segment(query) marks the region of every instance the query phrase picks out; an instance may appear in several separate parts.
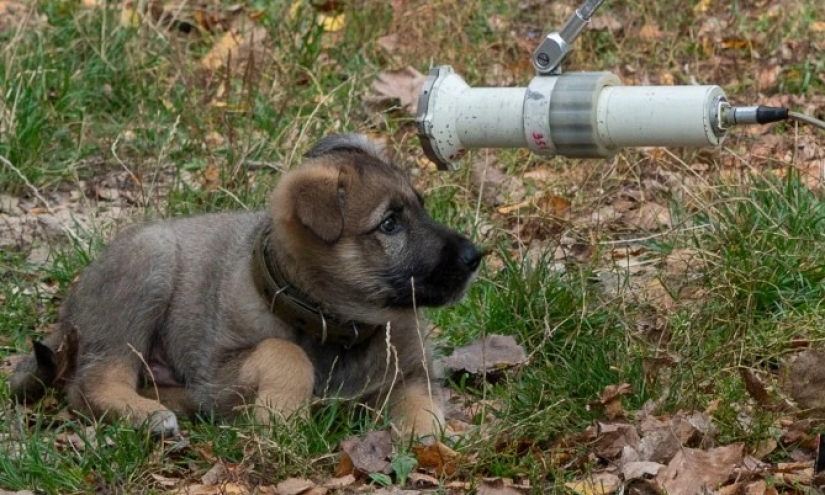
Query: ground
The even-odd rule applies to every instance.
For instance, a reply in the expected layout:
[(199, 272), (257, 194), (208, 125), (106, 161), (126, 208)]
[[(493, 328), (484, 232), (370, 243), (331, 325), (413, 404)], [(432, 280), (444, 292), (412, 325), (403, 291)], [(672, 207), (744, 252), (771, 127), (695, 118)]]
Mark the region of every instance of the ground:
[[(825, 163), (824, 134), (812, 127), (787, 123), (733, 129), (722, 146), (706, 150), (650, 148), (626, 150), (609, 160), (542, 159), (524, 150), (479, 150), (467, 154), (458, 173), (438, 172), (422, 153), (412, 121), (418, 88), (430, 64), (449, 64), (473, 86), (523, 86), (534, 76), (529, 56), (546, 32), (560, 27), (577, 6), (575, 2), (498, 1), (284, 2), (33, 0), (0, 2), (0, 358), (0, 385), (16, 357), (53, 328), (57, 309), (72, 282), (112, 235), (128, 223), (200, 212), (260, 208), (280, 172), (295, 165), (314, 140), (329, 132), (359, 131), (383, 141), (412, 173), (433, 215), (490, 249), (478, 280), (461, 305), (429, 313), (440, 354), (464, 356), (450, 370), (450, 427), (462, 433), (427, 447), (391, 441), (381, 415), (339, 402), (317, 403), (311, 420), (267, 431), (236, 423), (186, 422), (184, 441), (158, 442), (125, 424), (97, 424), (71, 414), (58, 394), (34, 405), (15, 405), (0, 386), (0, 490), (28, 490), (45, 493), (302, 493), (422, 491), (440, 493), (808, 493), (821, 483), (813, 464), (825, 400), (821, 374), (825, 287), (825, 205), (821, 200)], [(734, 103), (786, 106), (821, 119), (825, 113), (825, 19), (817, 1), (606, 1), (575, 45), (567, 70), (612, 70), (626, 85), (719, 84)], [(479, 342), (506, 342), (505, 354), (476, 366)]]

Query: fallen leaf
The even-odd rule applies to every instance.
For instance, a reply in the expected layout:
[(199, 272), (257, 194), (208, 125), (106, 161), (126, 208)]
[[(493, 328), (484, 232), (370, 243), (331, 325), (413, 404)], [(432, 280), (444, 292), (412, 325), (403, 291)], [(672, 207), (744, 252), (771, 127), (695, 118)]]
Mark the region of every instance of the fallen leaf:
[(365, 474), (380, 473), (388, 474), (391, 472), (390, 459), (392, 452), (391, 434), (387, 431), (371, 431), (362, 437), (354, 436), (347, 439), (341, 442), (341, 448), (350, 458), (355, 469)]
[(194, 484), (184, 486), (171, 493), (178, 495), (244, 495), (252, 493), (244, 487), (234, 483), (221, 483), (223, 484), (215, 485)]
[(544, 195), (534, 200), (535, 204), (542, 213), (559, 218), (566, 218), (570, 212), (572, 204), (570, 200), (566, 198), (554, 195)]
[(663, 464), (649, 461), (638, 461), (634, 462), (629, 462), (622, 465), (621, 471), (625, 481), (641, 478), (646, 478), (655, 477), (661, 469), (667, 467)]
[(219, 461), (212, 466), (201, 478), (201, 483), (205, 485), (215, 485), (223, 481), (227, 472), (226, 467), (224, 463)]
[(659, 472), (656, 479), (666, 491), (668, 495), (693, 495), (701, 493), (703, 489), (714, 490), (729, 478), (735, 468), (743, 462), (744, 443), (736, 443), (727, 446), (715, 448), (707, 451), (689, 448), (682, 448), (671, 461), (666, 468)]
[(608, 459), (612, 459), (618, 457), (622, 452), (625, 447), (637, 445), (640, 439), (636, 428), (632, 425), (625, 423), (597, 423), (597, 437), (593, 444), (593, 450), (599, 455)]
[(657, 25), (653, 24), (646, 24), (642, 26), (639, 32), (639, 38), (644, 41), (653, 41), (660, 40), (663, 36), (663, 34)]
[(140, 14), (136, 11), (135, 7), (134, 2), (130, 1), (125, 1), (120, 12), (120, 25), (125, 28), (130, 28), (137, 27), (140, 23)]
[(339, 490), (344, 488), (353, 484), (356, 480), (355, 475), (349, 474), (344, 476), (336, 477), (326, 481), (322, 486), (331, 490)]
[(654, 202), (643, 202), (638, 208), (627, 211), (622, 215), (621, 220), (630, 228), (648, 231), (658, 230), (663, 227), (670, 228), (671, 224), (671, 217), (669, 208)]
[(606, 495), (614, 492), (621, 484), (619, 477), (610, 473), (597, 473), (582, 480), (566, 483), (565, 486), (570, 490), (581, 495)]
[(825, 409), (825, 359), (825, 350), (807, 350), (793, 357), (785, 367), (782, 374), (782, 383), (783, 387), (800, 408), (807, 410), (813, 413), (820, 412)]
[[(508, 203), (517, 203), (524, 199), (525, 193), (525, 185), (519, 180), (506, 174), (495, 167), (495, 159), (489, 160), (483, 159), (475, 162), (471, 165), (471, 177), (474, 184), (480, 192), (482, 201), (491, 206), (499, 206)], [(522, 206), (526, 206), (530, 203), (526, 203)]]
[(778, 447), (778, 443), (774, 438), (769, 438), (761, 441), (757, 443), (754, 447), (752, 452), (752, 456), (757, 459), (762, 459), (766, 457), (774, 451)]
[(603, 31), (606, 30), (612, 33), (620, 32), (624, 27), (622, 22), (616, 17), (610, 14), (602, 14), (593, 17), (590, 22), (591, 29), (599, 30)]
[(767, 92), (776, 88), (779, 75), (781, 71), (781, 67), (778, 65), (772, 65), (762, 68), (759, 72), (757, 78), (757, 89), (762, 92)]
[(529, 487), (523, 487), (513, 484), (511, 480), (503, 478), (485, 478), (481, 484), (477, 487), (477, 495), (524, 495), (525, 493), (529, 493)]
[(282, 481), (276, 485), (275, 489), (276, 495), (299, 495), (315, 487), (315, 483), (309, 480), (296, 478), (289, 478), (283, 481)]
[(434, 488), (439, 486), (439, 482), (437, 478), (426, 474), (413, 472), (408, 475), (409, 482), (412, 487), (417, 489), (421, 489)]
[(751, 369), (744, 367), (740, 367), (740, 375), (745, 383), (745, 387), (750, 396), (761, 406), (767, 408), (772, 406), (772, 401), (766, 386), (758, 376)]
[(215, 191), (219, 187), (220, 183), (220, 170), (215, 163), (211, 163), (203, 170), (202, 174), (201, 183), (205, 190), (210, 191)]
[(437, 476), (451, 476), (455, 474), (462, 459), (461, 455), (439, 441), (428, 445), (415, 445), (412, 449), (418, 463), (419, 470), (420, 469), (434, 472)]
[(624, 418), (625, 414), (621, 402), (621, 396), (628, 395), (633, 393), (633, 387), (628, 383), (624, 383), (619, 385), (610, 385), (605, 388), (597, 401), (591, 404), (591, 406), (602, 406), (605, 410), (605, 416), (609, 421)]
[(766, 481), (762, 480), (750, 482), (738, 482), (721, 488), (717, 491), (717, 495), (765, 495), (768, 489)]
[(523, 347), (518, 344), (512, 336), (494, 335), (487, 335), (484, 339), (462, 347), (456, 348), (451, 355), (443, 359), (443, 363), (446, 369), (452, 372), (460, 372), (464, 371), (473, 374), (491, 373), (523, 364), (527, 358)]
[(409, 66), (403, 69), (391, 71), (386, 71), (379, 74), (376, 79), (371, 85), (372, 90), (376, 92), (381, 97), (399, 101), (401, 108), (409, 114), (416, 115), (418, 108), (418, 100), (421, 88), (428, 77)]
[(318, 21), (321, 25), (323, 30), (327, 32), (335, 32), (339, 31), (345, 27), (346, 21), (346, 15), (342, 13), (338, 14), (331, 15), (323, 14), (318, 14)]
[(212, 71), (223, 68), (231, 61), (233, 69), (252, 59), (263, 58), (265, 51), (265, 43), (268, 39), (268, 34), (265, 28), (255, 25), (251, 20), (243, 24), (244, 28), (236, 28), (225, 33), (201, 59), (200, 64), (203, 68)]

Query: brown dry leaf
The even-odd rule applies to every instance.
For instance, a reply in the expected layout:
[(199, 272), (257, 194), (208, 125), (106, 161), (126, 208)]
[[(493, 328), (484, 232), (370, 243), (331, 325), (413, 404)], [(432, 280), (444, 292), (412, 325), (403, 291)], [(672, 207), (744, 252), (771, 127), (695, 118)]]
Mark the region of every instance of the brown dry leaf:
[(760, 70), (757, 79), (757, 86), (759, 91), (764, 92), (770, 91), (776, 88), (779, 74), (780, 74), (781, 70), (780, 66), (776, 65), (771, 65)]
[(764, 458), (773, 452), (778, 446), (778, 442), (772, 438), (762, 440), (755, 445), (751, 454), (755, 458), (760, 460)]
[(460, 454), (447, 446), (440, 442), (436, 442), (429, 445), (415, 445), (412, 449), (418, 463), (418, 468), (434, 472), (438, 476), (451, 476), (455, 474), (459, 465), (463, 460)]
[(205, 485), (215, 485), (221, 483), (225, 479), (227, 471), (226, 465), (222, 462), (218, 460), (201, 478), (201, 483)]
[(413, 472), (409, 474), (408, 478), (410, 484), (413, 488), (420, 489), (436, 488), (440, 485), (439, 480), (433, 476), (428, 475), (426, 474)]
[(492, 373), (523, 364), (527, 358), (523, 347), (518, 344), (512, 336), (494, 335), (487, 335), (484, 339), (462, 347), (456, 348), (450, 356), (443, 359), (444, 368), (452, 372), (460, 372), (465, 371), (472, 374)]
[(614, 493), (621, 484), (619, 477), (611, 473), (596, 473), (584, 479), (573, 482), (564, 483), (569, 490), (581, 495), (605, 495)]
[(650, 416), (645, 417), (640, 424), (641, 440), (635, 445), (631, 445), (622, 452), (622, 463), (645, 461), (660, 463), (668, 463), (683, 446), (697, 447), (709, 442), (715, 433), (715, 428), (710, 417), (706, 413), (700, 412), (688, 414), (680, 412), (672, 417), (658, 418)]
[(524, 495), (529, 492), (529, 487), (524, 487), (512, 484), (512, 480), (500, 478), (485, 478), (481, 484), (477, 488), (477, 495)]
[(341, 442), (341, 449), (349, 456), (355, 469), (365, 474), (380, 473), (389, 474), (392, 470), (389, 459), (392, 453), (392, 447), (391, 436), (388, 431), (372, 431), (363, 436), (363, 438), (356, 436), (351, 437)]
[(671, 461), (666, 468), (660, 471), (656, 479), (669, 495), (694, 495), (700, 493), (702, 489), (713, 490), (728, 479), (735, 468), (743, 462), (744, 443), (736, 443), (727, 446), (715, 448), (707, 451), (688, 448), (681, 449)]
[(602, 406), (605, 410), (605, 416), (609, 421), (624, 418), (625, 414), (621, 402), (621, 396), (628, 395), (633, 393), (633, 387), (628, 383), (624, 383), (619, 385), (610, 385), (605, 388), (597, 401), (591, 403), (591, 406)]
[(610, 14), (601, 14), (592, 18), (590, 24), (590, 29), (601, 30), (606, 30), (615, 33), (622, 31), (624, 27), (623, 23), (615, 16)]
[(783, 387), (802, 409), (809, 410), (813, 412), (825, 409), (825, 365), (825, 350), (807, 350), (792, 358), (786, 366), (782, 375), (783, 381)]
[(656, 41), (662, 39), (663, 35), (659, 27), (655, 24), (650, 23), (642, 26), (639, 32), (639, 38), (644, 41)]
[(340, 490), (344, 488), (353, 484), (356, 480), (355, 476), (352, 474), (342, 476), (338, 476), (332, 479), (326, 481), (322, 486), (326, 488), (332, 490)]
[(352, 460), (348, 454), (342, 453), (338, 464), (335, 471), (335, 477), (338, 478), (346, 476), (350, 476), (354, 475), (355, 471), (355, 467), (353, 464)]
[(738, 482), (724, 487), (718, 490), (717, 495), (766, 495), (768, 488), (767, 484), (763, 479), (758, 481), (748, 482)]
[(194, 484), (184, 486), (173, 492), (174, 495), (244, 495), (252, 493), (243, 486), (233, 483), (223, 483), (225, 484), (214, 485)]
[[(499, 206), (508, 203), (516, 203), (521, 202), (525, 195), (525, 187), (523, 182), (514, 177), (509, 176), (495, 167), (495, 159), (490, 160), (482, 159), (471, 164), (471, 178), (474, 184), (481, 194), (481, 199), (487, 204), (491, 206)], [(521, 207), (527, 206), (530, 203), (524, 203)]]
[(309, 480), (296, 478), (289, 478), (283, 481), (282, 481), (275, 486), (275, 493), (278, 495), (299, 495), (310, 490), (311, 489), (316, 487), (315, 483)]
[(593, 450), (599, 455), (608, 459), (613, 459), (619, 456), (625, 447), (632, 447), (637, 445), (640, 439), (636, 429), (633, 425), (622, 423), (603, 423), (599, 422), (597, 426), (598, 435), (593, 444)]
[(403, 69), (391, 71), (381, 72), (371, 86), (372, 90), (376, 92), (380, 97), (386, 98), (392, 100), (398, 100), (402, 109), (408, 113), (413, 115), (417, 115), (419, 94), (427, 77), (416, 70), (415, 68), (408, 66)]
[(745, 367), (740, 367), (740, 375), (745, 383), (745, 387), (750, 396), (761, 406), (767, 408), (772, 406), (773, 402), (766, 386), (753, 370)]
[(669, 208), (653, 202), (646, 202), (641, 204), (638, 208), (630, 210), (624, 213), (621, 218), (624, 223), (630, 228), (648, 231), (658, 230), (663, 227), (670, 228), (672, 220)]
[(667, 467), (663, 464), (649, 461), (635, 461), (622, 464), (621, 471), (625, 481), (651, 477), (655, 477), (661, 469)]
[(676, 302), (667, 287), (665, 287), (661, 280), (657, 278), (654, 278), (647, 281), (641, 289), (642, 295), (644, 300), (661, 310), (667, 312), (674, 310), (676, 306)]
[(151, 476), (154, 481), (159, 485), (166, 488), (176, 487), (183, 481), (179, 478), (174, 478), (163, 476), (152, 472)]
[(211, 163), (203, 170), (201, 180), (201, 184), (205, 190), (210, 191), (215, 191), (219, 187), (220, 183), (220, 170), (215, 163)]
[(730, 38), (730, 37), (722, 40), (720, 44), (721, 48), (728, 50), (743, 50), (747, 49), (750, 45), (750, 43), (747, 39), (734, 37)]
[(572, 202), (566, 198), (553, 195), (544, 195), (535, 199), (534, 202), (540, 211), (545, 214), (553, 217), (562, 218), (567, 218), (571, 210)]

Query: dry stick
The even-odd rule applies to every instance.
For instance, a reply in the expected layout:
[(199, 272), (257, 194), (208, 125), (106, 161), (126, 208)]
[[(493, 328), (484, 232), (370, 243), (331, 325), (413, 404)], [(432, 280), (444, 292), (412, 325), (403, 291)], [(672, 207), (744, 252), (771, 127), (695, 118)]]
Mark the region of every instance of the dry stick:
[[(413, 295), (413, 307), (415, 318), (417, 335), (418, 335), (422, 353), (422, 366), (424, 369), (426, 379), (428, 396), (431, 408), (430, 413), (435, 416), (434, 412), (435, 406), (433, 398), (431, 379), (429, 372), (429, 364), (427, 360), (427, 351), (420, 326), (420, 320), (416, 303), (414, 278), (410, 278)], [(440, 430), (446, 425), (439, 425)], [(437, 420), (440, 419), (436, 417), (433, 419)]]
[(396, 347), (391, 344), (391, 323), (389, 320), (386, 325), (385, 342), (387, 353), (385, 364), (385, 368), (384, 377), (381, 379), (383, 384), (386, 380), (390, 365), (390, 359), (392, 355), (394, 366), (394, 371), (393, 378), (387, 391), (383, 404), (376, 410), (376, 422), (380, 419), (383, 411), (388, 407), (392, 393), (400, 373), (399, 361)]
[[(39, 200), (51, 215), (56, 216), (55, 212), (52, 208), (49, 203), (40, 193), (37, 189), (20, 170), (16, 167), (4, 156), (0, 155), (0, 161), (18, 175), (18, 176), (30, 190), (33, 195)], [(76, 234), (61, 223), (60, 226), (66, 235), (79, 244), (82, 244), (81, 239)]]
[(146, 370), (152, 382), (155, 393), (156, 400), (160, 403), (160, 399), (159, 390), (154, 375), (150, 366), (144, 358), (143, 354), (141, 352), (134, 348), (132, 344), (127, 342), (128, 348), (139, 358)]

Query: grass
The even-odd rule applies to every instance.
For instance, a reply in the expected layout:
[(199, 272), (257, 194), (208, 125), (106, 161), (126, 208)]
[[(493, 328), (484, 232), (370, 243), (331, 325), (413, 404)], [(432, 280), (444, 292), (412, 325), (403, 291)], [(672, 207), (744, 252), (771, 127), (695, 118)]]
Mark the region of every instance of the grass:
[[(795, 170), (805, 162), (779, 154), (763, 160), (748, 153), (754, 142), (745, 133), (732, 135), (726, 148), (710, 151), (674, 150), (669, 154), (629, 150), (611, 162), (543, 161), (521, 151), (495, 151), (498, 166), (515, 177), (546, 166), (560, 175), (552, 185), (527, 183), (530, 195), (545, 188), (572, 201), (573, 217), (619, 201), (634, 190), (671, 205), (681, 224), (661, 235), (580, 226), (574, 221), (544, 223), (542, 215), (512, 217), (479, 202), (469, 168), (489, 152), (470, 153), (463, 172), (438, 175), (423, 161), (409, 117), (397, 112), (376, 113), (361, 102), (373, 77), (382, 70), (412, 65), (423, 71), (431, 61), (451, 64), (473, 85), (501, 83), (497, 70), (523, 85), (532, 75), (528, 54), (548, 26), (560, 26), (568, 12), (556, 5), (522, 9), (522, 2), (503, 0), (473, 6), (451, 0), (417, 4), (397, 13), (389, 3), (361, 2), (346, 5), (343, 30), (327, 32), (316, 22), (320, 7), (303, 2), (293, 16), (290, 2), (249, 2), (245, 6), (268, 36), (249, 61), (208, 71), (200, 61), (224, 34), (181, 30), (154, 22), (122, 23), (122, 6), (81, 7), (80, 3), (42, 0), (35, 7), (49, 22), (21, 31), (0, 31), (0, 155), (10, 163), (0, 166), (0, 193), (37, 202), (32, 187), (56, 209), (107, 205), (89, 187), (112, 174), (127, 174), (138, 199), (123, 204), (136, 220), (262, 206), (280, 171), (299, 163), (302, 150), (324, 133), (357, 130), (385, 138), (415, 171), (433, 216), (494, 248), (466, 300), (455, 307), (429, 312), (438, 329), (441, 354), (490, 333), (513, 335), (531, 355), (529, 364), (491, 384), (468, 377), (452, 377), (451, 387), (489, 405), (494, 421), (481, 414), (473, 420), (490, 428), (486, 434), (467, 434), (455, 447), (478, 460), (468, 468), (475, 476), (527, 477), (535, 487), (557, 488), (581, 472), (553, 462), (554, 447), (604, 414), (590, 405), (607, 385), (630, 383), (635, 391), (623, 401), (629, 411), (659, 399), (664, 413), (719, 404), (714, 415), (722, 442), (744, 440), (751, 446), (776, 434), (776, 413), (753, 408), (738, 370), (745, 366), (771, 378), (800, 341), (822, 342), (825, 275), (822, 199)], [(5, 387), (0, 387), (0, 402), (7, 405), (0, 421), (0, 490), (38, 489), (45, 493), (161, 493), (168, 489), (155, 475), (196, 481), (220, 458), (250, 484), (270, 485), (289, 476), (331, 476), (340, 440), (385, 424), (351, 404), (325, 403), (315, 410), (311, 421), (266, 432), (238, 423), (186, 422), (189, 445), (181, 449), (149, 441), (146, 431), (121, 424), (94, 424), (64, 414), (62, 397), (50, 397), (31, 410), (12, 406)], [(620, 30), (585, 31), (569, 64), (570, 69), (615, 70), (629, 83), (698, 80), (718, 84), (739, 97), (756, 99), (758, 72), (774, 62), (783, 66), (773, 90), (807, 97), (823, 90), (815, 47), (825, 44), (811, 1), (768, 13), (737, 3), (706, 12), (691, 8), (673, 16), (670, 2), (609, 1), (601, 11), (619, 19)], [(77, 223), (74, 236), (51, 236), (52, 261), (44, 266), (27, 263), (27, 245), (0, 250), (0, 357), (28, 350), (28, 339), (45, 333), (73, 279), (99, 252), (114, 227), (96, 224), (85, 230)], [(607, 291), (599, 274), (610, 272), (626, 280), (612, 249), (634, 236), (664, 287), (676, 296), (677, 305), (665, 309), (641, 298), (629, 282)], [(749, 41), (748, 48), (731, 48), (700, 29), (713, 14), (729, 21), (725, 36)], [(698, 254), (688, 280), (668, 272), (663, 260), (688, 248)], [(570, 238), (595, 249), (587, 260), (556, 260), (555, 249)], [(684, 178), (689, 194), (645, 186), (667, 173)], [(752, 50), (781, 58), (783, 46), (793, 47), (791, 59), (772, 62), (750, 56)], [(752, 174), (738, 181), (721, 172), (739, 169), (746, 160)], [(533, 239), (519, 230), (528, 220), (541, 223)], [(390, 51), (379, 40), (392, 32), (402, 40)], [(638, 32), (653, 23), (662, 37), (647, 39)], [(710, 172), (688, 185), (697, 163)], [(525, 256), (533, 240), (540, 244), (540, 258)], [(753, 421), (746, 429), (739, 420), (745, 410)]]

